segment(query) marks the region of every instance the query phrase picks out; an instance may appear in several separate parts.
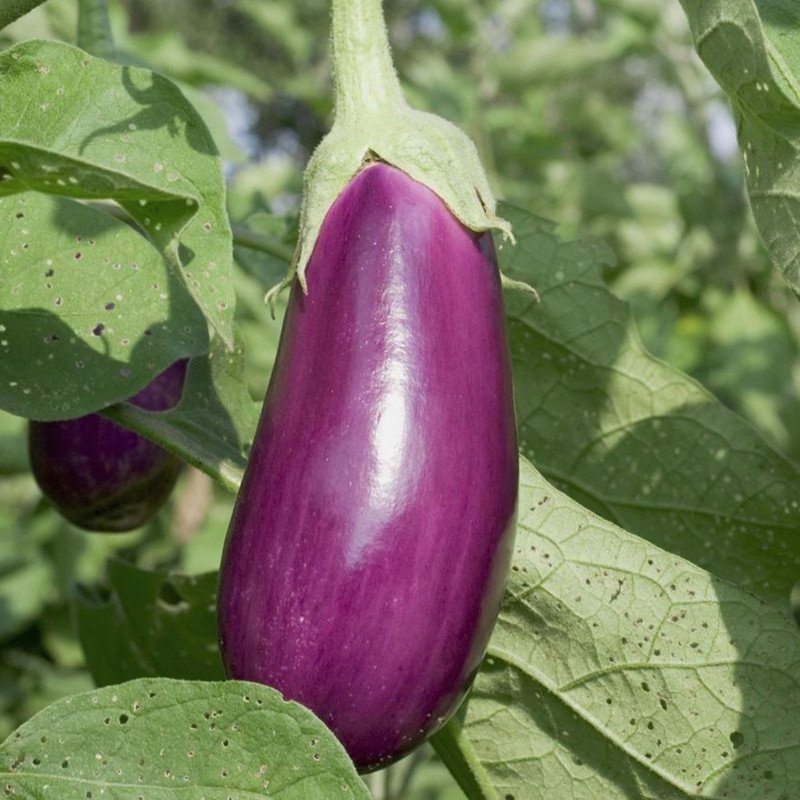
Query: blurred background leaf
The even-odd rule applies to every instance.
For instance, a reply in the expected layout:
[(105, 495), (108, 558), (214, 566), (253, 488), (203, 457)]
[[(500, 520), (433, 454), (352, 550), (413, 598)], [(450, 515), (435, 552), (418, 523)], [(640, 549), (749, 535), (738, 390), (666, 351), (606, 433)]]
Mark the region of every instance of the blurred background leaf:
[(111, 561), (105, 575), (109, 586), (100, 594), (77, 588), (75, 596), (75, 615), (77, 631), (87, 662), (87, 667), (97, 686), (120, 683), (139, 677), (165, 677), (200, 680), (224, 680), (225, 674), (216, 640), (216, 572), (193, 576), (171, 576), (167, 573), (143, 570), (123, 561)]

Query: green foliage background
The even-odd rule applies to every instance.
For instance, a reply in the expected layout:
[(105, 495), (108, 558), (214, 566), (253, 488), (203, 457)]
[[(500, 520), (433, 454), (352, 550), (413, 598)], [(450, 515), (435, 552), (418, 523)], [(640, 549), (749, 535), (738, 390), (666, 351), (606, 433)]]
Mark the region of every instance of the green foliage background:
[[(558, 224), (561, 239), (578, 242), (589, 234), (607, 245), (600, 252), (575, 243), (565, 266), (590, 262), (591, 270), (571, 275), (589, 286), (601, 276), (617, 297), (628, 302), (644, 346), (657, 358), (695, 378), (795, 465), (800, 458), (800, 304), (768, 256), (756, 229), (745, 189), (745, 174), (728, 101), (695, 52), (686, 15), (676, 0), (387, 0), (386, 7), (397, 67), (412, 104), (450, 118), (473, 137), (499, 197)], [(110, 5), (119, 60), (153, 69), (177, 81), (210, 128), (226, 164), (229, 215), (234, 228), (237, 323), (247, 356), (244, 375), (253, 400), (263, 397), (281, 326), (261, 302), (264, 291), (284, 274), (284, 260), (245, 246), (246, 232), (291, 252), (303, 166), (329, 124), (332, 107), (327, 35), (329, 4), (320, 0), (229, 0), (225, 2), (130, 0)], [(87, 661), (87, 624), (123, 626), (127, 566), (105, 567), (112, 555), (144, 569), (199, 575), (216, 569), (233, 496), (197, 472), (186, 472), (169, 506), (146, 529), (116, 537), (91, 536), (73, 529), (47, 506), (27, 473), (23, 421), (0, 411), (0, 740), (48, 703), (95, 685), (170, 669), (147, 663), (124, 676)], [(691, 523), (677, 519), (672, 528), (607, 502), (602, 462), (594, 461), (579, 500), (603, 516), (650, 540), (770, 600), (785, 593), (796, 577), (793, 563), (773, 569), (774, 551), (759, 557), (760, 540), (731, 545), (722, 521), (719, 540), (691, 541)], [(453, 800), (464, 795), (431, 750), (423, 756), (369, 780), (374, 796), (412, 800)], [(33, 36), (75, 42), (77, 5), (69, 0), (52, 0), (0, 33), (1, 49)], [(581, 492), (558, 470), (558, 420), (547, 429), (521, 428), (522, 448), (549, 480), (575, 496)], [(557, 342), (558, 319), (549, 320), (511, 302), (511, 329)], [(515, 695), (531, 674), (505, 669), (483, 674), (477, 692)], [(631, 797), (672, 797), (660, 783), (637, 778), (635, 764), (609, 782)], [(757, 436), (739, 420), (718, 432), (730, 444), (760, 452)], [(523, 371), (516, 382), (527, 389), (520, 406), (538, 420), (548, 407)], [(153, 586), (150, 599), (153, 627), (174, 598)], [(229, 486), (235, 484), (236, 448), (219, 459), (218, 472)], [(475, 729), (492, 724), (477, 698), (465, 723)], [(550, 232), (532, 231), (534, 261), (548, 248)], [(602, 317), (610, 327), (630, 324), (614, 307)], [(544, 766), (525, 773), (525, 780), (552, 781)], [(587, 346), (576, 357), (597, 367), (598, 355)], [(771, 1), (769, 21), (792, 12)], [(611, 797), (609, 786), (601, 787), (580, 797)], [(553, 621), (580, 641), (558, 610)], [(560, 682), (533, 676), (556, 694)], [(549, 725), (568, 713), (555, 703)], [(240, 397), (241, 419), (255, 412)], [(177, 415), (173, 424), (191, 432), (191, 424)], [(798, 531), (785, 530), (785, 540), (790, 548)], [(607, 740), (617, 741), (614, 723), (609, 722)], [(674, 401), (701, 404), (700, 394)], [(143, 656), (123, 650), (128, 664)], [(588, 314), (594, 300), (588, 295), (581, 300)], [(539, 289), (550, 289), (547, 277), (540, 274)], [(175, 584), (177, 594), (199, 589)], [(735, 475), (746, 491), (749, 475)], [(542, 257), (542, 270), (558, 263)]]

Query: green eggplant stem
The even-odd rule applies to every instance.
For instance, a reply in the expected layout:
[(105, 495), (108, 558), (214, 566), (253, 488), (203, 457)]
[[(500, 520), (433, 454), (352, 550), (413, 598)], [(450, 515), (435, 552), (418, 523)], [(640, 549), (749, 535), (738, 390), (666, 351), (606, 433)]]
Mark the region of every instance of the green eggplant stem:
[(391, 51), (382, 9), (382, 0), (332, 0), (332, 41), (335, 94), (335, 118), (357, 119), (364, 114), (375, 113), (388, 105), (395, 108), (406, 105), (400, 84), (392, 62)]

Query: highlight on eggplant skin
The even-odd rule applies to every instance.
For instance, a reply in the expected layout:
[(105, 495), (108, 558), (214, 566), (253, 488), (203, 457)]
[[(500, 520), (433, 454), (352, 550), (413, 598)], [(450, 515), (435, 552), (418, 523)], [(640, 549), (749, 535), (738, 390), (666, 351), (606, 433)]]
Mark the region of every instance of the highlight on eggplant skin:
[(312, 709), (337, 734), (361, 772), (379, 768), (405, 755), (446, 722), (461, 702), (480, 663), (499, 609), (513, 547), (518, 477), (518, 462), (511, 373), (499, 276), (489, 233), (477, 234), (462, 227), (436, 194), (393, 167), (379, 163), (360, 171), (328, 211), (307, 270), (308, 295), (294, 282), (277, 357), (250, 458), (230, 525), (222, 562), (218, 603), (220, 643), (229, 677), (265, 683)]
[[(41, 490), (63, 516), (78, 527), (97, 532), (125, 532), (141, 526), (156, 514), (170, 495), (182, 467), (182, 461), (151, 441), (97, 414), (90, 414), (72, 420), (29, 423), (29, 452), (33, 474)], [(163, 411), (174, 407), (181, 398), (188, 361), (182, 358), (171, 365), (127, 402), (152, 411)]]

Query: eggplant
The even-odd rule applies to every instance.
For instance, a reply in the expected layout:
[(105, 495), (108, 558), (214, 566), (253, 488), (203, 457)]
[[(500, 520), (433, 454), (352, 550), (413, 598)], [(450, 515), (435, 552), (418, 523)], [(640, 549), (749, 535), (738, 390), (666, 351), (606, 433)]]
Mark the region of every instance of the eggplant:
[[(30, 421), (29, 426), (29, 454), (34, 477), (43, 493), (64, 517), (77, 526), (91, 531), (124, 532), (141, 526), (156, 514), (171, 493), (183, 463), (151, 441), (95, 413), (71, 420), (48, 422)], [(181, 359), (171, 365), (127, 402), (150, 411), (163, 411), (174, 407), (181, 398), (187, 365), (187, 359)]]
[(436, 194), (394, 167), (377, 163), (360, 171), (327, 212), (307, 269), (308, 294), (294, 280), (272, 377), (223, 551), (218, 602), (220, 642), (228, 677), (267, 684), (313, 710), (337, 735), (360, 770), (369, 772), (399, 758), (444, 724), (462, 700), (478, 668), (498, 612), (513, 547), (518, 475), (518, 462), (511, 373), (499, 276), (490, 233), (476, 234), (461, 225)]

